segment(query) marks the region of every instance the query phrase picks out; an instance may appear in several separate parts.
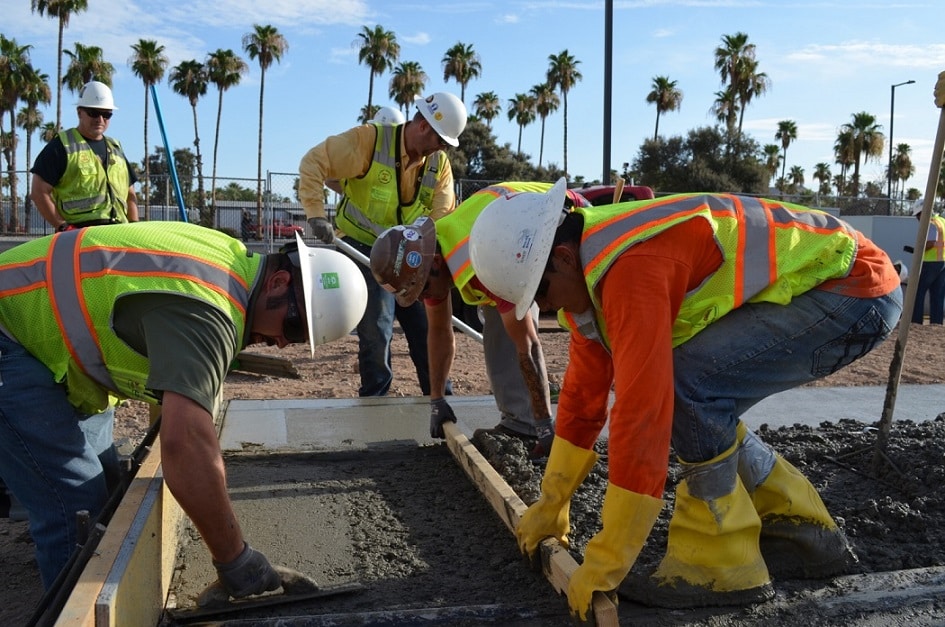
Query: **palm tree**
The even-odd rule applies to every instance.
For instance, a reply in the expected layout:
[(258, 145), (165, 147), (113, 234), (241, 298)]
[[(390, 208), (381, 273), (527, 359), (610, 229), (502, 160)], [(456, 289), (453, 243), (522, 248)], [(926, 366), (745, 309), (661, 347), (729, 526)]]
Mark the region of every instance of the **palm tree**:
[(677, 81), (671, 80), (665, 76), (657, 76), (652, 79), (652, 90), (646, 97), (646, 102), (655, 104), (657, 112), (655, 129), (654, 134), (654, 142), (658, 141), (658, 132), (660, 116), (663, 113), (669, 111), (676, 111), (680, 109), (683, 98), (683, 92), (677, 88)]
[(805, 180), (803, 167), (795, 165), (792, 168), (790, 172), (789, 179), (791, 182), (791, 193), (796, 193), (803, 188)]
[(494, 91), (489, 91), (478, 94), (474, 102), (474, 106), (475, 114), (486, 121), (488, 127), (491, 129), (492, 120), (500, 115), (501, 109), (501, 104), (498, 96)]
[(775, 134), (775, 139), (780, 141), (783, 152), (782, 157), (782, 170), (781, 177), (783, 180), (785, 176), (786, 160), (786, 153), (789, 146), (797, 137), (797, 129), (796, 122), (792, 120), (783, 120), (778, 122), (778, 129)]
[(906, 143), (897, 144), (892, 161), (892, 166), (891, 173), (895, 188), (894, 195), (901, 195), (900, 181), (904, 184), (915, 172), (915, 167), (911, 159), (911, 146)]
[(853, 132), (841, 127), (834, 145), (835, 162), (841, 166), (841, 171), (839, 175), (838, 195), (843, 195), (847, 193), (846, 174), (854, 162)]
[[(395, 101), (405, 112), (405, 117), (410, 118), (410, 107), (416, 97), (421, 95), (424, 91), (428, 78), (419, 62), (410, 61), (400, 63), (394, 70), (389, 86), (389, 97)], [(365, 122), (373, 118), (373, 113), (371, 117), (365, 118)]]
[(400, 51), (400, 46), (394, 33), (386, 30), (380, 25), (375, 25), (374, 29), (370, 29), (366, 26), (362, 26), (362, 31), (358, 34), (359, 40), (354, 43), (359, 49), (358, 58), (360, 63), (369, 66), (369, 91), (367, 105), (367, 109), (371, 110), (373, 99), (373, 84), (375, 75), (380, 76), (386, 71), (391, 70), (399, 59)]
[(748, 34), (740, 32), (733, 35), (722, 35), (722, 46), (717, 47), (714, 53), (714, 67), (719, 73), (722, 83), (734, 88), (733, 92), (738, 93), (737, 87), (742, 74), (741, 63), (743, 59), (753, 60), (755, 56), (755, 45), (748, 43)]
[(40, 128), (40, 138), (44, 143), (48, 143), (50, 141), (58, 134), (59, 130), (54, 122), (48, 122), (43, 124)]
[(864, 163), (872, 157), (877, 158), (882, 156), (885, 139), (876, 121), (876, 117), (866, 111), (852, 114), (852, 123), (843, 124), (842, 128), (852, 134), (853, 159), (854, 171), (852, 183), (854, 195), (859, 195), (859, 186), (860, 158), (862, 157)]
[(564, 177), (568, 179), (568, 161), (567, 157), (568, 135), (568, 126), (567, 122), (568, 112), (567, 95), (571, 88), (584, 77), (576, 67), (581, 63), (565, 49), (557, 55), (549, 55), (550, 64), (547, 73), (547, 82), (552, 89), (559, 88), (562, 94), (564, 126), (563, 139), (564, 150), (563, 161)]
[(244, 49), (251, 60), (258, 60), (261, 71), (259, 105), (258, 147), (257, 160), (257, 228), (262, 229), (262, 166), (263, 126), (263, 108), (266, 70), (275, 62), (279, 62), (288, 49), (288, 44), (285, 38), (275, 26), (255, 24), (253, 31), (244, 35), (242, 41)]
[(509, 120), (516, 122), (519, 128), (517, 150), (518, 155), (521, 156), (521, 149), (522, 131), (525, 126), (531, 123), (535, 120), (535, 105), (534, 98), (528, 94), (518, 93), (514, 98), (509, 100), (509, 106), (507, 114)]
[(112, 64), (104, 60), (102, 48), (95, 46), (85, 46), (77, 42), (74, 45), (74, 51), (64, 50), (65, 54), (71, 59), (63, 80), (65, 86), (74, 93), (78, 93), (82, 86), (93, 80), (100, 81), (111, 88), (114, 69)]
[[(44, 117), (39, 108), (40, 104), (49, 104), (51, 100), (51, 89), (48, 81), (49, 77), (45, 73), (39, 72), (30, 66), (24, 74), (24, 79), (21, 84), (20, 98), (25, 104), (17, 115), (16, 122), (26, 133), (25, 157), (27, 164), (32, 164), (31, 147), (33, 133), (42, 127)], [(31, 179), (27, 176), (26, 181), (25, 206), (25, 221), (26, 231), (29, 232), (31, 224), (31, 202), (30, 198), (31, 188)]]
[(469, 82), (474, 78), (478, 78), (481, 73), (481, 64), (479, 55), (474, 50), (472, 45), (459, 42), (447, 50), (442, 60), (445, 83), (452, 77), (461, 87), (461, 99), (465, 104), (465, 90)]
[(818, 194), (825, 196), (830, 194), (832, 176), (829, 164), (825, 162), (820, 162), (815, 165), (815, 171), (813, 175), (814, 179), (819, 181)]
[[(24, 84), (35, 71), (30, 64), (29, 55), (30, 45), (20, 45), (13, 39), (0, 34), (0, 138), (2, 138), (2, 152), (6, 158), (10, 193), (10, 220), (6, 224), (15, 233), (19, 228), (16, 165), (17, 140), (16, 125), (16, 107), (23, 95)], [(3, 115), (9, 112), (10, 133), (4, 133)]]
[(543, 157), (543, 147), (545, 132), (545, 123), (546, 119), (549, 115), (557, 110), (560, 105), (560, 100), (552, 87), (548, 83), (544, 83), (533, 86), (530, 92), (534, 102), (534, 110), (541, 119), (541, 135), (538, 167), (541, 168)]
[(196, 166), (198, 181), (198, 212), (201, 217), (201, 223), (205, 226), (213, 226), (212, 216), (206, 212), (204, 179), (202, 172), (202, 160), (198, 127), (197, 104), (200, 97), (206, 95), (209, 83), (207, 68), (197, 60), (187, 60), (172, 68), (168, 78), (174, 92), (187, 98), (192, 108), (194, 129), (194, 139)]
[(763, 153), (765, 157), (764, 168), (769, 177), (769, 180), (775, 176), (780, 168), (781, 160), (781, 146), (776, 144), (766, 144), (763, 148)]
[(217, 163), (223, 95), (225, 91), (234, 86), (238, 85), (242, 77), (248, 70), (247, 64), (231, 49), (220, 49), (208, 55), (206, 65), (209, 81), (218, 87), (218, 105), (216, 119), (212, 172), (210, 220), (211, 224), (215, 224), (216, 176), (217, 170)]
[(758, 62), (754, 59), (743, 58), (738, 65), (739, 79), (736, 88), (739, 107), (738, 133), (741, 137), (744, 114), (747, 106), (754, 97), (764, 95), (770, 86), (770, 80), (766, 73), (757, 71)]
[(148, 136), (149, 102), (149, 88), (162, 80), (169, 61), (164, 53), (164, 47), (153, 40), (140, 39), (138, 43), (131, 45), (135, 53), (129, 60), (133, 73), (143, 80), (144, 86), (144, 123), (143, 127), (145, 156), (144, 160), (146, 185), (144, 187), (145, 220), (150, 220), (150, 161), (147, 157), (149, 144)]
[(74, 14), (87, 10), (88, 6), (88, 0), (31, 0), (32, 11), (56, 19), (58, 23), (56, 91), (56, 119), (55, 123), (57, 131), (62, 128), (61, 121), (61, 108), (63, 77), (62, 59), (63, 53), (63, 41), (64, 29), (68, 26), (70, 17)]
[(729, 86), (724, 89), (715, 93), (716, 99), (710, 109), (710, 113), (714, 114), (718, 121), (725, 124), (727, 132), (729, 136), (734, 136), (736, 131), (739, 107), (737, 100), (737, 95)]

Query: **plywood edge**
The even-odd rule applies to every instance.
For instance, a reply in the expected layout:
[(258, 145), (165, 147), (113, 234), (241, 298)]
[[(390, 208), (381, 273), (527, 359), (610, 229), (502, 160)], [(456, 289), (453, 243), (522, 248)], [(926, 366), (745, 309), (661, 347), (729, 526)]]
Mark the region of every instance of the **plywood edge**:
[[(443, 425), (447, 446), (456, 460), (493, 508), (506, 527), (514, 533), (514, 529), (527, 507), (504, 479), (475, 447), (455, 423), (448, 422)], [(556, 540), (550, 538), (543, 541), (541, 547), (543, 570), (546, 577), (558, 593), (566, 594), (571, 575), (579, 567), (574, 559)], [(592, 605), (597, 625), (602, 627), (619, 625), (616, 604), (603, 593), (598, 592), (593, 595)]]

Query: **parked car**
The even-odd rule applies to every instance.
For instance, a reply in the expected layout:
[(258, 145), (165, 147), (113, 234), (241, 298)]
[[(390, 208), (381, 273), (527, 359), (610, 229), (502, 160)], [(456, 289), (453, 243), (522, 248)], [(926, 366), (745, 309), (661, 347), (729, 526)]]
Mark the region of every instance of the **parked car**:
[[(581, 188), (577, 188), (574, 190), (586, 198), (591, 204), (596, 206), (614, 203), (615, 185), (595, 185)], [(619, 202), (626, 202), (636, 200), (654, 199), (655, 197), (653, 190), (647, 186), (640, 186), (624, 185)]]
[[(267, 238), (271, 227), (273, 239), (279, 239), (292, 238), (296, 232), (300, 234), (304, 235), (304, 229), (299, 225), (288, 223), (280, 219), (276, 219), (271, 223), (264, 224), (262, 231), (262, 238)], [(243, 223), (241, 228), (244, 239), (259, 239), (257, 231), (257, 223), (254, 221), (248, 221)]]

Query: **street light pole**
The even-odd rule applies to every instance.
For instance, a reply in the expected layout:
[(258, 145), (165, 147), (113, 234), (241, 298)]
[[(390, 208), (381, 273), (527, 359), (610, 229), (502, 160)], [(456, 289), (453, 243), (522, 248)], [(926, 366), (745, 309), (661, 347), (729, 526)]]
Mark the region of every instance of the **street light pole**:
[(887, 193), (889, 206), (889, 215), (892, 215), (892, 185), (893, 173), (892, 168), (893, 146), (894, 113), (895, 91), (896, 87), (915, 83), (914, 79), (891, 85), (891, 99), (890, 118), (889, 141), (889, 157), (887, 173), (888, 187)]

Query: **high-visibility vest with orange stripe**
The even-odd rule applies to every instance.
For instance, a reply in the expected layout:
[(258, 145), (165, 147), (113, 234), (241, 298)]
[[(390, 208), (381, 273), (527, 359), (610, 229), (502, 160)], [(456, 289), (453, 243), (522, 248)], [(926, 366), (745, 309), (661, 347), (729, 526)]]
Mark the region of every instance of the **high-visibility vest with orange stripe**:
[(930, 219), (929, 229), (937, 229), (937, 236), (934, 241), (934, 246), (924, 251), (923, 257), (923, 261), (928, 262), (941, 261), (945, 260), (945, 218), (937, 215), (933, 215)]
[(400, 201), (400, 140), (404, 125), (384, 125), (376, 123), (377, 135), (373, 158), (368, 172), (362, 176), (342, 180), (344, 195), (338, 209), (336, 220), (336, 226), (347, 235), (366, 245), (372, 245), (378, 235), (388, 228), (400, 224), (411, 224), (418, 218), (431, 213), (436, 183), (446, 170), (447, 157), (444, 151), (438, 151), (427, 157), (425, 166), (414, 197), (402, 205)]
[(153, 393), (144, 386), (151, 368), (147, 358), (129, 347), (114, 331), (111, 324), (116, 302), (123, 296), (147, 292), (179, 295), (201, 301), (229, 316), (236, 328), (238, 341), (242, 341), (250, 296), (264, 257), (247, 251), (241, 242), (215, 230), (191, 224), (162, 222), (114, 225), (68, 231), (28, 242), (0, 254), (0, 326), (50, 369), (56, 381), (66, 383), (71, 404), (91, 414), (108, 406), (108, 394), (156, 403)]
[[(475, 275), (469, 253), (469, 236), (475, 220), (486, 207), (497, 198), (521, 192), (530, 192), (545, 193), (552, 187), (552, 183), (534, 182), (508, 182), (488, 186), (474, 193), (460, 204), (454, 211), (439, 219), (436, 223), (437, 242), (440, 246), (440, 251), (452, 274), (454, 286), (458, 289), (463, 300), (469, 304), (495, 304), (492, 297), (470, 284)], [(583, 197), (569, 189), (568, 196), (574, 205), (585, 206), (590, 205)]]
[(60, 132), (58, 136), (65, 149), (67, 165), (62, 177), (52, 189), (51, 194), (62, 217), (67, 223), (80, 223), (99, 220), (111, 220), (117, 223), (128, 223), (127, 202), (130, 184), (126, 159), (119, 143), (110, 137), (104, 137), (107, 154), (107, 167), (103, 167), (102, 162), (79, 131), (74, 128)]
[(561, 324), (610, 347), (595, 288), (616, 258), (629, 248), (687, 220), (698, 218), (707, 220), (712, 227), (723, 259), (719, 268), (706, 278), (700, 286), (685, 296), (673, 327), (673, 347), (680, 345), (735, 308), (750, 302), (767, 302), (785, 305), (793, 298), (828, 280), (847, 276), (855, 259), (857, 247), (857, 233), (846, 223), (824, 212), (789, 203), (732, 195), (684, 194), (607, 206), (575, 209), (584, 215), (585, 222), (579, 251), (594, 312), (586, 316), (573, 316), (561, 311), (558, 318)]

